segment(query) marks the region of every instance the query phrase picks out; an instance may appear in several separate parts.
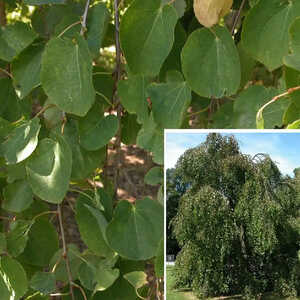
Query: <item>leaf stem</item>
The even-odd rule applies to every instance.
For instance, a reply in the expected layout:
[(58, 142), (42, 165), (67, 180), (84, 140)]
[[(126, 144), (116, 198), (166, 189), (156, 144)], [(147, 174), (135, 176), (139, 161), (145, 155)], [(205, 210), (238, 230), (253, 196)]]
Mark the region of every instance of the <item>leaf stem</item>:
[(10, 77), (12, 79), (13, 79), (13, 75), (6, 70), (2, 68), (0, 68), (0, 71), (4, 73)]
[(74, 23), (65, 28), (57, 37), (59, 38), (63, 36), (68, 30), (75, 26), (82, 23), (80, 22), (82, 21), (78, 21)]
[(58, 214), (57, 211), (47, 211), (43, 212), (35, 216), (32, 220), (33, 222), (38, 218), (45, 215), (50, 214), (56, 214), (57, 215)]
[(87, 300), (87, 297), (82, 287), (81, 286), (76, 284), (77, 283), (72, 282), (72, 285), (80, 290), (82, 295), (84, 299), (85, 300)]
[(80, 33), (82, 35), (84, 35), (85, 31), (87, 30), (86, 25), (87, 18), (89, 6), (90, 4), (90, 0), (87, 0), (84, 13), (82, 19), (82, 23), (81, 21), (82, 27)]
[(54, 104), (50, 104), (44, 107), (36, 114), (34, 118), (37, 117), (38, 117), (42, 114), (47, 110), (50, 108), (55, 107), (55, 105)]
[(256, 123), (257, 129), (264, 129), (264, 121), (263, 116), (262, 114), (264, 109), (271, 104), (275, 102), (281, 98), (285, 97), (295, 92), (296, 91), (300, 90), (300, 86), (295, 86), (297, 87), (290, 88), (285, 92), (272, 98), (269, 102), (265, 103), (258, 111), (256, 117)]
[(76, 192), (83, 195), (93, 201), (95, 200), (91, 197), (91, 196), (84, 192), (80, 190), (74, 189), (70, 188), (72, 189), (69, 189), (69, 191)]
[(70, 292), (71, 298), (73, 300), (75, 300), (75, 298), (73, 290), (73, 282), (72, 277), (69, 260), (68, 257), (68, 251), (66, 243), (64, 230), (62, 218), (61, 204), (58, 204), (57, 207), (57, 211), (58, 215), (59, 223), (61, 234), (63, 250), (63, 255), (62, 255), (65, 261), (69, 284), (70, 288)]
[(114, 106), (113, 105), (107, 97), (103, 94), (97, 91), (96, 90), (96, 94), (103, 98), (110, 106)]

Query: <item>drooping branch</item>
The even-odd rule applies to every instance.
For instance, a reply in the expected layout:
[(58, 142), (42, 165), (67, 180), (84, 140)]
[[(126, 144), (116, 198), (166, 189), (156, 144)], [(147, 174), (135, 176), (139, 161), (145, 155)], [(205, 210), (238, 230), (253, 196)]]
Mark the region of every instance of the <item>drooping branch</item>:
[(73, 282), (72, 277), (69, 260), (68, 255), (68, 251), (65, 238), (64, 229), (63, 225), (62, 216), (61, 206), (59, 203), (57, 206), (58, 217), (61, 234), (63, 250), (63, 259), (65, 260), (67, 273), (68, 275), (68, 280), (69, 282), (71, 299), (74, 300), (75, 300), (75, 298), (73, 288)]

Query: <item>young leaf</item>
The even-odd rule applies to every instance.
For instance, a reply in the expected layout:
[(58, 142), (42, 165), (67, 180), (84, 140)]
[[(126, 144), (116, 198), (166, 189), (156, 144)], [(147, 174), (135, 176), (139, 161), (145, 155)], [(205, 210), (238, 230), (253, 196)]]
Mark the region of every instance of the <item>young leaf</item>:
[(80, 35), (76, 35), (73, 39), (56, 37), (58, 38), (52, 38), (47, 44), (42, 58), (41, 77), (41, 81), (43, 88), (50, 99), (51, 103), (55, 104), (63, 111), (80, 116), (85, 116), (93, 104), (95, 99), (95, 93), (92, 81), (92, 63), (89, 52), (87, 42)]
[(115, 210), (113, 219), (107, 227), (106, 234), (109, 245), (118, 253), (123, 257), (134, 260), (143, 260), (151, 258), (155, 255), (157, 247), (162, 235), (163, 221), (163, 207), (157, 202), (146, 197), (145, 199), (137, 201), (135, 206), (126, 201), (119, 202)]
[(139, 271), (133, 271), (135, 272), (128, 273), (123, 276), (136, 290), (139, 288), (140, 288), (148, 283), (147, 279), (147, 275), (145, 272)]
[(154, 76), (158, 74), (162, 65), (172, 48), (174, 40), (174, 30), (178, 18), (175, 9), (169, 5), (162, 6), (161, 0), (153, 0), (149, 1), (139, 0), (135, 0), (126, 11), (122, 19), (120, 31), (121, 46), (130, 70), (134, 74), (142, 74), (152, 76)]
[(213, 28), (213, 32), (206, 28), (199, 29), (193, 32), (189, 37), (182, 51), (182, 69), (185, 77), (192, 90), (201, 96), (209, 98), (220, 98), (225, 95), (229, 96), (236, 93), (240, 85), (241, 75), (239, 56), (237, 49), (228, 30), (224, 27), (217, 26)]
[(156, 124), (153, 119), (153, 115), (151, 114), (147, 120), (143, 125), (141, 129), (138, 134), (137, 141), (137, 145), (140, 147), (153, 153), (153, 159), (155, 163), (159, 164), (163, 164), (163, 153), (164, 149), (163, 138), (163, 129)]
[(26, 169), (30, 185), (35, 195), (48, 202), (57, 204), (62, 202), (68, 190), (72, 167), (72, 153), (70, 148), (64, 139), (62, 135), (56, 135), (55, 139), (44, 138), (39, 144), (35, 152), (26, 163)]
[(37, 146), (38, 142), (38, 135), (41, 127), (39, 118), (35, 118), (15, 128), (8, 137), (6, 141), (1, 145), (1, 149), (8, 164), (16, 164), (23, 161), (31, 155)]

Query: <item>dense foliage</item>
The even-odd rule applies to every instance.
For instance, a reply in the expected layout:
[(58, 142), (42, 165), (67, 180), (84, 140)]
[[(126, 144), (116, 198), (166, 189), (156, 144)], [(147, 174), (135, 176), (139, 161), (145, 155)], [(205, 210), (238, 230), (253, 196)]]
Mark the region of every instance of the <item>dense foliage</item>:
[(295, 170), (295, 178), (282, 175), (274, 162), (266, 154), (259, 154), (252, 157), (241, 153), (237, 142), (233, 136), (223, 136), (212, 132), (207, 137), (206, 141), (197, 147), (186, 151), (179, 159), (176, 166), (176, 172), (182, 177), (182, 182), (191, 185), (181, 198), (177, 214), (172, 221), (175, 236), (182, 250), (177, 256), (175, 269), (177, 287), (191, 287), (199, 297), (242, 294), (248, 297), (257, 296), (267, 292), (277, 292), (283, 296), (300, 296), (300, 240), (299, 215), (300, 211), (299, 172)]

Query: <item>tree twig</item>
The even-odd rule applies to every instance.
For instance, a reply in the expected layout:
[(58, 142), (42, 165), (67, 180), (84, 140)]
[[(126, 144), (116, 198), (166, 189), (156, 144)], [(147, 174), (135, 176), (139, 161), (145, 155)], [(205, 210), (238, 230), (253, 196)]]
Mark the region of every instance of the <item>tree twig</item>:
[(73, 284), (72, 282), (73, 286), (79, 289), (84, 299), (85, 300), (87, 300), (87, 297), (83, 289), (80, 285), (77, 285), (77, 284), (73, 282)]
[(53, 107), (55, 107), (55, 105), (54, 104), (50, 104), (46, 106), (41, 109), (35, 116), (36, 117), (38, 117), (42, 114), (47, 110)]
[(264, 129), (264, 121), (263, 116), (262, 114), (264, 109), (271, 104), (275, 102), (281, 98), (285, 97), (295, 92), (296, 91), (300, 90), (300, 86), (295, 86), (297, 87), (290, 88), (285, 92), (272, 98), (273, 99), (263, 105), (258, 111), (256, 117), (256, 123), (257, 129)]
[(4, 73), (10, 77), (12, 79), (13, 79), (13, 75), (6, 70), (2, 68), (0, 68), (0, 71)]
[(86, 24), (88, 12), (89, 7), (90, 3), (90, 0), (87, 0), (84, 13), (82, 19), (82, 23), (81, 21), (82, 27), (80, 33), (81, 35), (85, 35), (84, 34), (87, 29), (86, 28)]
[(58, 204), (57, 207), (58, 216), (59, 220), (59, 224), (60, 228), (62, 241), (63, 251), (63, 255), (62, 255), (65, 261), (69, 284), (70, 288), (70, 292), (71, 298), (72, 300), (76, 300), (75, 299), (73, 288), (73, 282), (72, 277), (69, 260), (68, 257), (68, 251), (66, 243), (64, 230), (62, 218), (61, 204)]
[(231, 35), (233, 35), (236, 27), (240, 18), (242, 11), (246, 1), (244, 0), (243, 0), (237, 13), (234, 20), (231, 32)]
[(117, 115), (119, 122), (119, 127), (115, 143), (117, 164), (115, 172), (114, 180), (115, 194), (115, 199), (117, 196), (117, 192), (119, 184), (119, 179), (120, 175), (119, 171), (121, 166), (121, 121), (122, 107), (118, 98), (117, 90), (117, 86), (118, 82), (121, 78), (121, 53), (120, 40), (119, 31), (120, 27), (119, 4), (119, 0), (114, 0), (114, 11), (115, 33), (116, 55), (115, 83), (114, 90), (113, 102), (116, 106), (117, 111)]

